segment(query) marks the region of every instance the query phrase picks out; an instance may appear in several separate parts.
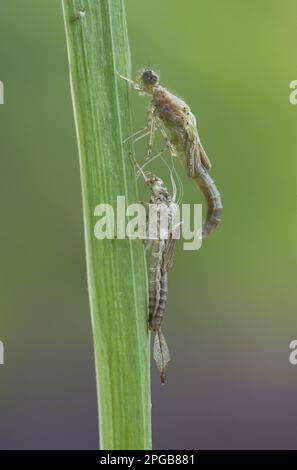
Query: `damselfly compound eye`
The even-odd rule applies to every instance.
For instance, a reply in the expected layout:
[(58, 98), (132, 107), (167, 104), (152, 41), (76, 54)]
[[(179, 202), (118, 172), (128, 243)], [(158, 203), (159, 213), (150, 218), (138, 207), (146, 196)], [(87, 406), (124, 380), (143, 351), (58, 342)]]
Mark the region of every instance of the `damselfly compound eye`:
[[(209, 174), (211, 168), (211, 164), (207, 155), (202, 145), (197, 128), (196, 119), (190, 108), (182, 99), (170, 92), (163, 86), (159, 85), (159, 76), (151, 69), (147, 66), (133, 83), (135, 89), (152, 96), (152, 99), (148, 111), (147, 126), (143, 129), (133, 135), (143, 134), (137, 138), (137, 140), (149, 134), (149, 142), (146, 160), (150, 161), (154, 142), (154, 136), (156, 128), (159, 130), (165, 141), (172, 158), (178, 155), (186, 168), (188, 175), (194, 180), (205, 197), (208, 209), (206, 219), (203, 225), (203, 237), (209, 236), (215, 229), (220, 222), (221, 218), (222, 206), (221, 196), (214, 182)], [(157, 192), (164, 184), (154, 183), (153, 191)], [(158, 155), (164, 153), (161, 150)]]
[(142, 75), (142, 80), (144, 85), (155, 85), (158, 83), (159, 79), (158, 75), (153, 71), (148, 69), (144, 71)]

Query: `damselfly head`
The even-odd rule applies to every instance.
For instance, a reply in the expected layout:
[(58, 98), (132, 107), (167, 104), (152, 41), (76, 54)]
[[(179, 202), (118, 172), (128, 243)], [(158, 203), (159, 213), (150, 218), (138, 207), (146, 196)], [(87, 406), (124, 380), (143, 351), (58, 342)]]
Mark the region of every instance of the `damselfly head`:
[(145, 68), (147, 69), (142, 70), (136, 81), (140, 86), (141, 87), (146, 91), (150, 90), (152, 86), (153, 87), (159, 84), (159, 75), (151, 69), (149, 68)]

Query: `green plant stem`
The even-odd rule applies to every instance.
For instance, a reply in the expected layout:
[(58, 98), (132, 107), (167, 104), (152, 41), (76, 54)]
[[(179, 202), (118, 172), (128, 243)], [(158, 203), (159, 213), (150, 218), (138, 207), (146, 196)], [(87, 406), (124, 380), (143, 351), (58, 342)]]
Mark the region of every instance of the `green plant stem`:
[[(129, 75), (129, 49), (126, 27), (123, 0), (62, 0), (67, 40), (72, 95), (79, 151), (83, 204), (88, 283), (94, 341), (99, 408), (100, 442), (102, 449), (151, 449), (151, 412), (149, 362), (149, 336), (147, 330), (147, 283), (144, 250), (139, 240), (97, 240), (94, 235), (94, 226), (97, 219), (94, 215), (95, 206), (106, 202), (116, 208), (117, 195), (125, 195), (127, 204), (138, 201), (134, 170), (128, 157), (129, 145), (122, 145), (123, 138), (131, 133), (128, 84), (119, 78), (117, 72)], [(78, 9), (86, 13), (79, 16)]]

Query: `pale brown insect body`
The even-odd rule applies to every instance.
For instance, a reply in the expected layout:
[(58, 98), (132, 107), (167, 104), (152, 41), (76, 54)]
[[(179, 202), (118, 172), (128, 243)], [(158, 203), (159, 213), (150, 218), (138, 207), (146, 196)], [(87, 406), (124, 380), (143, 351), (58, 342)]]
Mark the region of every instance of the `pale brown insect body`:
[[(175, 225), (175, 216), (178, 208), (175, 202), (175, 196), (172, 198), (161, 178), (154, 176), (147, 178), (135, 161), (142, 174), (151, 191), (150, 202), (154, 207), (156, 219), (152, 224), (156, 224), (156, 237), (150, 239), (150, 227), (147, 227), (147, 242), (149, 243), (150, 253), (149, 278), (149, 328), (155, 332), (154, 347), (154, 358), (160, 373), (161, 384), (165, 382), (167, 367), (170, 360), (169, 351), (163, 334), (161, 328), (167, 302), (168, 284), (167, 276), (173, 264), (177, 239), (173, 235), (179, 224)], [(164, 217), (166, 221), (166, 233), (163, 233), (164, 225), (162, 227), (161, 217)]]
[[(176, 239), (172, 237), (174, 229), (174, 220), (177, 209), (176, 205), (161, 179), (155, 176), (145, 180), (149, 186), (151, 191), (150, 204), (154, 204), (157, 215), (157, 219), (158, 235), (157, 239), (149, 240), (151, 244), (151, 252), (149, 272), (149, 323), (150, 329), (156, 333), (154, 343), (154, 358), (160, 371), (161, 383), (165, 382), (167, 366), (170, 359), (167, 345), (164, 337), (161, 331), (161, 326), (165, 311), (167, 301), (168, 285), (168, 272), (172, 267), (174, 258), (176, 243)], [(167, 238), (162, 238), (160, 217), (165, 215), (168, 222), (168, 229)]]
[(148, 152), (148, 159), (151, 155), (155, 126), (158, 127), (166, 141), (168, 147), (172, 154), (178, 154), (182, 161), (187, 171), (188, 175), (196, 181), (196, 183), (203, 193), (207, 203), (208, 208), (207, 215), (202, 230), (203, 237), (211, 234), (221, 220), (222, 204), (220, 194), (214, 182), (208, 173), (211, 168), (211, 164), (201, 143), (197, 129), (196, 120), (188, 105), (182, 100), (160, 85), (158, 75), (150, 69), (145, 69), (133, 83), (129, 80), (137, 91), (153, 96), (149, 107), (148, 114), (148, 125), (142, 130), (134, 134), (135, 135), (139, 134), (143, 131), (145, 135), (150, 134), (150, 140)]
[(168, 287), (167, 272), (164, 268), (164, 254), (166, 250), (166, 240), (153, 241), (151, 252), (149, 274), (149, 328), (156, 333), (154, 344), (154, 358), (160, 373), (161, 384), (165, 382), (167, 366), (170, 359), (168, 348), (161, 330), (161, 326), (165, 311), (167, 301)]

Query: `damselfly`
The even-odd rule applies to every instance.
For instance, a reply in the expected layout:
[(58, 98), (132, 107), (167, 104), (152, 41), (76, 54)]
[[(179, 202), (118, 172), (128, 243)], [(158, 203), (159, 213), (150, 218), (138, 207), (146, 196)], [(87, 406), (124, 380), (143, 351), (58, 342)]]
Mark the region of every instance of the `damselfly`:
[(166, 146), (170, 151), (172, 155), (178, 155), (186, 168), (188, 175), (193, 178), (203, 193), (206, 200), (208, 209), (206, 218), (202, 228), (202, 234), (204, 237), (210, 235), (217, 226), (221, 220), (222, 204), (220, 194), (213, 180), (208, 173), (211, 168), (211, 164), (203, 147), (200, 141), (196, 123), (196, 119), (189, 106), (182, 100), (170, 92), (159, 84), (159, 75), (149, 68), (142, 71), (134, 81), (120, 75), (120, 77), (128, 81), (137, 90), (142, 94), (153, 96), (148, 111), (147, 125), (127, 138), (124, 142), (131, 138), (138, 140), (149, 134), (149, 143), (147, 155), (147, 159), (150, 159), (153, 146), (155, 129), (159, 129), (166, 142)]

